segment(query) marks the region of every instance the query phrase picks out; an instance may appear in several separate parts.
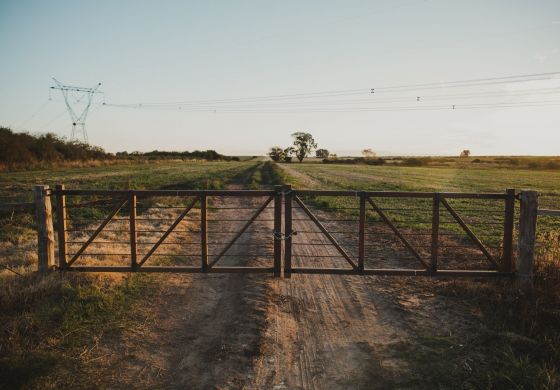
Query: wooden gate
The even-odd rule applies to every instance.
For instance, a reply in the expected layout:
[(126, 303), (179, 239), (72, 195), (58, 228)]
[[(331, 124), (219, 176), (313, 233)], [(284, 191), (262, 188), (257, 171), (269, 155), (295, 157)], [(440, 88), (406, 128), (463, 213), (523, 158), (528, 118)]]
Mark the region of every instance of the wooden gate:
[(239, 273), (268, 272), (289, 277), (293, 273), (323, 274), (430, 276), (487, 276), (508, 275), (513, 272), (513, 245), (515, 190), (508, 190), (504, 193), (439, 193), (392, 191), (326, 191), (292, 190), (291, 186), (278, 186), (273, 190), (70, 190), (59, 184), (56, 188), (59, 269), (70, 271), (171, 272), (205, 273), (210, 272)]
[[(236, 273), (271, 272), (279, 277), (281, 269), (281, 241), (277, 239), (281, 231), (281, 192), (276, 190), (260, 191), (239, 191), (139, 190), (122, 191), (86, 190), (70, 190), (59, 184), (54, 193), (57, 198), (57, 226), (59, 246), (59, 267), (66, 271), (121, 272), (183, 272), (192, 273), (203, 272)], [(259, 245), (272, 251), (251, 254), (248, 249), (240, 254), (231, 253), (233, 248), (240, 245), (246, 248)], [(256, 224), (260, 224), (260, 230), (251, 232), (253, 240), (241, 244), (239, 239)], [(257, 257), (267, 259), (267, 264), (244, 265), (246, 257)], [(243, 265), (220, 265), (229, 257), (243, 258)], [(92, 249), (96, 244), (112, 250), (101, 252)], [(163, 257), (166, 261), (158, 261), (157, 265), (148, 264), (156, 257)], [(273, 217), (259, 218), (272, 207)], [(82, 264), (87, 256), (96, 259)], [(111, 265), (95, 265), (99, 261)], [(164, 246), (174, 250), (161, 251)], [(109, 257), (110, 261), (100, 261)]]
[[(368, 191), (312, 191), (292, 190), (289, 186), (285, 192), (285, 253), (284, 274), (288, 276), (293, 273), (323, 274), (403, 275), (412, 276), (429, 275), (452, 276), (493, 276), (510, 274), (514, 271), (513, 258), (513, 243), (515, 191), (511, 189), (503, 193), (447, 193)], [(367, 262), (369, 250), (379, 243), (382, 235), (391, 236), (403, 250), (392, 255), (382, 248), (378, 267), (368, 266)], [(452, 201), (456, 201), (461, 206), (477, 203), (474, 208), (463, 207), (462, 211), (475, 216), (492, 229), (483, 234), (498, 247), (489, 248), (473, 230)], [(476, 252), (480, 253), (484, 261), (466, 261), (463, 268), (457, 266), (457, 261), (442, 267), (439, 258), (444, 253), (458, 258), (472, 256)], [(389, 216), (390, 212), (400, 212), (427, 217), (425, 222), (401, 220), (401, 227)], [(327, 245), (333, 248), (328, 254), (317, 250), (309, 250), (297, 254), (296, 248), (314, 247), (325, 248)], [(412, 260), (406, 268), (397, 266), (407, 253)], [(322, 264), (317, 266), (308, 265), (315, 259), (323, 259)], [(335, 266), (324, 267), (325, 259)], [(299, 258), (299, 265), (294, 265), (294, 258)], [(356, 249), (354, 254), (349, 253), (352, 246)], [(295, 242), (302, 234), (305, 239)], [(312, 210), (308, 203), (314, 205), (316, 210)], [(450, 221), (441, 221), (446, 215)], [(501, 218), (499, 222), (495, 218), (498, 214)], [(322, 221), (319, 212), (325, 216)], [(336, 207), (337, 203), (346, 207)], [(308, 197), (309, 203), (302, 199)], [(399, 203), (402, 208), (395, 208)], [(368, 224), (373, 227), (368, 231)]]

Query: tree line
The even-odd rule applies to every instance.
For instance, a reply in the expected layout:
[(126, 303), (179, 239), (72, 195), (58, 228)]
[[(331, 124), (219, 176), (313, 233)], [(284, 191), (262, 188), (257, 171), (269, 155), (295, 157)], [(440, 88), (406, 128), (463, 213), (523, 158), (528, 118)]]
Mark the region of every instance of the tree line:
[(25, 132), (17, 134), (7, 127), (0, 127), (0, 163), (8, 165), (22, 165), (46, 162), (84, 161), (99, 160), (132, 159), (154, 160), (159, 159), (197, 159), (213, 161), (222, 161), (239, 160), (239, 158), (226, 156), (212, 150), (190, 152), (186, 151), (180, 152), (155, 151), (147, 152), (119, 152), (115, 154), (107, 152), (102, 148), (75, 140), (67, 140), (52, 133), (33, 135)]

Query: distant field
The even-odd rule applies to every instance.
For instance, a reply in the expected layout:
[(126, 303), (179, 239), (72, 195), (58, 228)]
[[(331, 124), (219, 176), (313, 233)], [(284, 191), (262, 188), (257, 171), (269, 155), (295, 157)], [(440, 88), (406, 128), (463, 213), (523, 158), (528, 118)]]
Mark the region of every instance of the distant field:
[[(535, 189), (541, 192), (540, 202), (543, 207), (553, 207), (560, 208), (560, 170), (539, 170), (491, 167), (417, 167), (320, 164), (307, 163), (301, 164), (294, 163), (283, 165), (292, 170), (309, 176), (318, 182), (322, 188), (364, 189), (373, 190), (428, 191), (503, 192), (508, 188), (525, 189)], [(299, 185), (310, 186), (304, 179)]]
[(238, 174), (255, 165), (257, 162), (200, 162), (156, 161), (156, 162), (77, 168), (67, 168), (6, 172), (0, 172), (0, 202), (13, 201), (23, 199), (28, 200), (32, 199), (31, 188), (34, 184), (47, 184), (53, 186), (57, 184), (64, 184), (68, 187), (74, 188), (119, 189), (133, 188), (140, 189), (153, 189), (165, 186), (176, 186), (182, 188), (193, 186), (208, 188), (219, 187), (233, 175)]
[[(104, 165), (95, 167), (75, 168), (67, 168), (6, 172), (0, 172), (0, 203), (21, 202), (27, 202), (32, 201), (32, 186), (36, 184), (47, 184), (53, 188), (57, 184), (64, 184), (67, 188), (100, 189), (156, 189), (167, 188), (198, 189), (202, 188), (213, 189), (223, 188), (223, 186), (237, 177), (241, 177), (253, 174), (258, 162), (201, 162), (159, 161), (151, 163), (141, 163), (117, 165)], [(34, 225), (31, 213), (19, 211), (3, 210), (0, 214), (0, 241), (5, 239), (18, 240), (25, 236), (34, 234)]]

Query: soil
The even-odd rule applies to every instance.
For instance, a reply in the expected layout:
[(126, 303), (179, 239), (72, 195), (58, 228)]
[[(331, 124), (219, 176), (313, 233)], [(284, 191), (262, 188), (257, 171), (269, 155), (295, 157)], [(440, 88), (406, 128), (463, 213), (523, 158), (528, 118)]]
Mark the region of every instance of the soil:
[[(294, 275), (290, 278), (274, 278), (268, 274), (166, 274), (155, 276), (164, 287), (146, 302), (142, 320), (118, 340), (105, 339), (101, 341), (92, 363), (99, 375), (96, 387), (129, 388), (213, 389), (371, 389), (406, 388), (399, 378), (409, 368), (398, 347), (404, 343), (415, 343), (420, 334), (441, 335), (459, 334), (477, 326), (477, 317), (458, 302), (438, 297), (432, 290), (436, 280), (418, 278), (328, 275)], [(270, 205), (227, 254), (240, 256), (224, 257), (218, 265), (272, 265), (272, 209)], [(306, 266), (349, 267), (345, 259), (310, 257), (297, 260)], [(299, 254), (310, 256), (333, 256), (337, 251), (330, 245), (301, 246)], [(229, 199), (227, 207), (258, 207), (264, 200)], [(296, 241), (302, 243), (327, 243), (326, 238), (312, 233), (299, 233)], [(223, 218), (248, 219), (253, 211), (249, 209), (224, 210)], [(298, 230), (310, 230), (313, 222), (306, 222), (302, 210), (295, 210), (295, 217), (301, 220)], [(243, 221), (220, 227), (236, 233)], [(219, 198), (213, 206), (226, 205), (225, 200)]]

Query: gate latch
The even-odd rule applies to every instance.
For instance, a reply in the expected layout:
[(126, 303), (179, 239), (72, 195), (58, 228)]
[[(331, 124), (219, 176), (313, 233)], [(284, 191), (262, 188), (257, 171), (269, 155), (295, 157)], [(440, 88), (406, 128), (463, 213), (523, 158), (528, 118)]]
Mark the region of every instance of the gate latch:
[(293, 236), (297, 235), (297, 231), (292, 231), (289, 235), (285, 235), (284, 233), (278, 231), (274, 231), (273, 229), (273, 236), (275, 240), (285, 240), (292, 237)]

